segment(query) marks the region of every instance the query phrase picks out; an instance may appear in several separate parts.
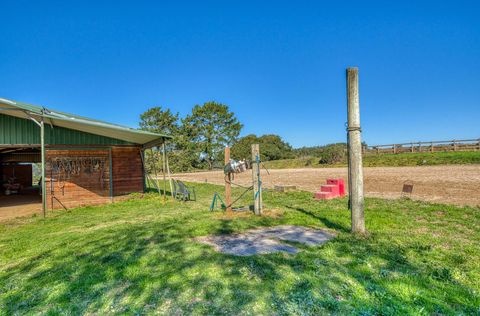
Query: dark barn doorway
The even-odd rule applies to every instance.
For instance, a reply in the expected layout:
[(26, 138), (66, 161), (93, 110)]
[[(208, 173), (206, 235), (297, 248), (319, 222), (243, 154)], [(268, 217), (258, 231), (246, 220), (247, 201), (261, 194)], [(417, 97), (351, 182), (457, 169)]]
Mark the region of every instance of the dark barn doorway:
[(41, 214), (42, 209), (40, 185), (40, 149), (36, 147), (7, 146), (9, 147), (0, 147), (0, 221), (21, 216), (36, 214)]

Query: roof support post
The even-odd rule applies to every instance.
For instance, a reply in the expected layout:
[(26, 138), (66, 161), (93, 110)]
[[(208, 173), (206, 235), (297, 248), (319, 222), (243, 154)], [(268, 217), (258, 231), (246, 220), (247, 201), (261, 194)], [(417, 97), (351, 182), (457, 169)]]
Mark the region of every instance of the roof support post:
[(145, 153), (143, 147), (140, 152), (140, 155), (142, 163), (142, 169), (143, 185), (143, 189), (144, 193), (146, 192), (147, 188), (147, 183), (145, 167), (144, 157)]
[[(175, 200), (173, 191), (173, 187), (171, 174), (170, 169), (168, 157), (168, 153), (166, 151), (166, 164), (167, 172), (169, 183), (171, 195), (173, 201)], [(164, 143), (165, 145), (165, 140)]]
[[(114, 201), (113, 182), (113, 164), (112, 151), (112, 147), (109, 147), (109, 190), (110, 200), (112, 204)], [(143, 167), (143, 164), (142, 165)]]
[(162, 145), (163, 153), (163, 157), (162, 161), (163, 165), (162, 169), (164, 186), (163, 192), (164, 204), (166, 201), (166, 164), (166, 151), (165, 140)]
[(45, 143), (45, 126), (43, 116), (42, 116), (40, 124), (40, 128), (41, 148), (41, 177), (42, 203), (42, 207), (43, 217), (47, 216), (46, 215), (47, 202), (46, 191), (46, 180), (45, 176), (46, 176), (45, 170), (46, 166)]
[(155, 155), (153, 149), (154, 148), (150, 148), (151, 153), (152, 157), (152, 164), (155, 176), (155, 182), (158, 193), (161, 194), (160, 189), (159, 183), (158, 180), (158, 175), (156, 167), (156, 162)]

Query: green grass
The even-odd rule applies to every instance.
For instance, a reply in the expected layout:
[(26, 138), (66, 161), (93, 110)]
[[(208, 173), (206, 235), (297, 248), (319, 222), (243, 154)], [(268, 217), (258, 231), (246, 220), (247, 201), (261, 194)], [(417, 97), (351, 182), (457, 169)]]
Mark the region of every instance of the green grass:
[[(64, 212), (57, 212), (44, 219), (38, 217), (13, 220), (0, 225), (0, 315), (25, 314), (171, 314), (320, 315), (324, 314), (365, 315), (478, 315), (480, 311), (480, 208), (464, 208), (405, 200), (366, 199), (366, 221), (369, 237), (356, 237), (349, 233), (350, 218), (345, 199), (314, 202), (310, 193), (298, 192), (284, 194), (269, 192), (264, 194), (265, 204), (273, 216), (256, 217), (252, 215), (225, 219), (222, 212), (209, 212), (208, 208), (213, 192), (222, 188), (204, 184), (197, 184), (199, 202), (163, 204), (157, 194), (148, 194), (144, 197), (105, 206), (79, 208)], [(278, 254), (238, 257), (216, 253), (211, 247), (193, 241), (195, 236), (239, 232), (255, 227), (290, 224), (327, 229), (338, 234), (335, 239), (320, 247), (299, 246), (302, 251), (296, 255)]]
[[(475, 152), (448, 152), (426, 153), (410, 153), (392, 154), (370, 155), (365, 156), (363, 161), (364, 167), (408, 166), (431, 165), (464, 164), (480, 164), (480, 151)], [(271, 161), (265, 163), (266, 167), (272, 169), (302, 168), (309, 167), (342, 167), (346, 166), (346, 162), (333, 164), (318, 164), (319, 158), (309, 157), (307, 158), (287, 159), (283, 160)]]

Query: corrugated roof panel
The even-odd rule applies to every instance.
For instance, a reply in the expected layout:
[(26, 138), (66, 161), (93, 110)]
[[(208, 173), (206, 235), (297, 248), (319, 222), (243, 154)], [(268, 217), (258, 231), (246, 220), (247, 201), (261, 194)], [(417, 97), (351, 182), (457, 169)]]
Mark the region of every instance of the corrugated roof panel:
[(58, 127), (63, 127), (71, 130), (75, 130), (83, 132), (137, 144), (151, 144), (163, 139), (172, 138), (169, 136), (135, 129), (88, 118), (76, 115), (66, 113), (24, 103), (0, 98), (0, 103), (3, 113), (7, 115), (27, 119), (32, 117), (38, 120), (43, 117), (46, 122)]
[[(12, 116), (0, 114), (0, 144), (19, 145), (17, 144), (28, 145), (36, 145), (40, 144), (40, 129), (33, 121)], [(45, 143), (51, 145), (120, 145), (133, 144), (122, 140), (112, 138), (60, 127), (56, 126), (52, 127), (46, 123), (45, 128)]]

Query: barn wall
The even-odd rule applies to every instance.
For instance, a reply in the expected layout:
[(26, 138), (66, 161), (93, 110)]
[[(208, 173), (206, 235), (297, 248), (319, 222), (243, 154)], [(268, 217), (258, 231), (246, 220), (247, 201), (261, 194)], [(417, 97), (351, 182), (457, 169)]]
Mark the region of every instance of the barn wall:
[(144, 187), (143, 168), (141, 157), (141, 147), (112, 147), (112, 160), (113, 182), (113, 194), (116, 196), (122, 195), (134, 192), (143, 192)]
[(46, 151), (46, 178), (47, 208), (52, 209), (69, 208), (81, 206), (107, 203), (111, 201), (110, 194), (110, 153), (109, 149), (105, 149), (85, 150), (81, 149), (67, 150), (51, 149)]
[[(143, 192), (143, 167), (141, 157), (141, 147), (137, 146), (133, 147), (117, 147), (94, 149), (59, 149), (51, 148), (46, 151), (46, 169), (47, 205), (49, 209), (56, 209), (108, 203), (112, 201), (110, 190), (110, 171), (113, 185), (112, 192), (114, 197), (136, 192)], [(92, 164), (99, 163), (99, 168), (95, 168)], [(74, 161), (73, 165), (67, 161)]]

